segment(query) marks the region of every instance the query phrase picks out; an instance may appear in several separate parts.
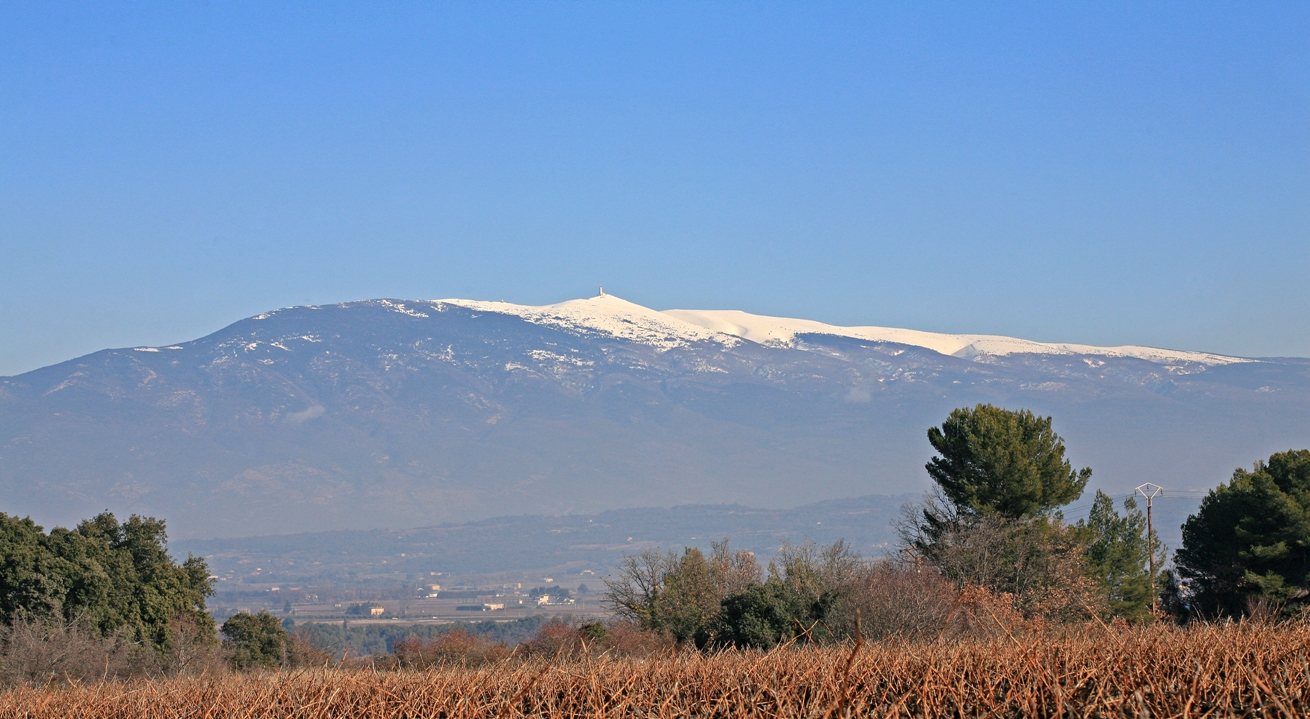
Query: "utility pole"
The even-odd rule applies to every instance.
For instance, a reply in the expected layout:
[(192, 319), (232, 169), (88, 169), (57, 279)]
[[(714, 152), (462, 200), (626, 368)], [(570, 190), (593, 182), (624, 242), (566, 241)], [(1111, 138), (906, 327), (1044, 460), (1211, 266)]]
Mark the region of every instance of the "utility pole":
[(1148, 482), (1135, 488), (1135, 492), (1140, 494), (1146, 498), (1147, 502), (1148, 536), (1148, 545), (1150, 576), (1152, 581), (1152, 614), (1158, 613), (1158, 589), (1156, 585), (1155, 557), (1154, 553), (1153, 508), (1153, 498), (1164, 493), (1164, 487)]

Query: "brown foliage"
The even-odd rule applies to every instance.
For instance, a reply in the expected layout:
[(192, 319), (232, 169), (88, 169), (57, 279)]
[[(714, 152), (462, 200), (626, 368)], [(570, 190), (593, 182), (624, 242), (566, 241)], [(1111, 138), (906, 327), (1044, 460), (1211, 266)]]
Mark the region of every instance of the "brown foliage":
[(162, 652), (158, 657), (158, 668), (162, 673), (172, 675), (193, 675), (222, 673), (226, 668), (226, 660), (223, 649), (215, 639), (211, 630), (203, 626), (190, 616), (179, 615), (169, 624), (168, 635)]
[(917, 568), (912, 565), (884, 560), (865, 567), (848, 580), (841, 590), (841, 602), (831, 627), (840, 636), (854, 636), (854, 614), (860, 612), (864, 637), (875, 640), (897, 638), (909, 640), (931, 638), (937, 635), (951, 613), (958, 594), (953, 585), (931, 567)]
[(510, 652), (503, 645), (472, 634), (459, 628), (425, 642), (420, 638), (412, 636), (394, 644), (393, 651), (401, 667), (410, 668), (426, 668), (439, 665), (479, 666), (504, 660)]
[(53, 682), (87, 682), (115, 678), (126, 678), (145, 674), (153, 668), (153, 657), (150, 652), (131, 641), (127, 630), (105, 637), (98, 636), (88, 627), (80, 624), (21, 619), (9, 626), (0, 628), (0, 683), (8, 685), (19, 684), (47, 684)]
[(678, 649), (675, 640), (668, 635), (643, 629), (632, 623), (622, 621), (606, 624), (607, 634), (599, 643), (598, 648), (601, 652), (612, 657), (648, 657), (660, 655), (672, 655)]
[(293, 631), (290, 636), (291, 642), (288, 654), (289, 664), (293, 667), (323, 667), (330, 666), (334, 661), (331, 653), (313, 644), (305, 633), (298, 631)]
[(224, 654), (211, 634), (190, 617), (180, 614), (169, 625), (165, 642), (158, 648), (132, 641), (127, 629), (102, 637), (85, 624), (29, 619), (19, 619), (9, 626), (0, 627), (0, 685), (72, 682), (83, 683), (163, 675), (196, 675), (222, 673), (225, 669)]
[(965, 588), (959, 592), (951, 611), (941, 625), (938, 636), (945, 638), (984, 638), (995, 639), (1038, 634), (1047, 628), (1047, 623), (1041, 618), (1026, 619), (1016, 607), (1014, 596), (1007, 594), (995, 594), (983, 587), (973, 586)]
[(576, 658), (586, 654), (590, 656), (633, 657), (643, 657), (674, 652), (677, 646), (676, 641), (669, 635), (650, 630), (645, 630), (630, 622), (623, 621), (579, 626), (557, 619), (543, 625), (534, 638), (520, 647), (518, 651), (525, 656), (551, 658)]
[(863, 637), (877, 641), (916, 641), (938, 639), (954, 640), (996, 638), (1044, 631), (1050, 624), (1041, 617), (1026, 618), (1013, 594), (994, 592), (984, 587), (973, 585), (957, 590), (953, 584), (934, 569), (896, 561), (882, 561), (864, 567), (842, 587), (841, 604), (832, 625), (838, 636), (853, 637), (855, 611), (860, 613)]
[(590, 642), (572, 624), (559, 619), (553, 619), (542, 626), (531, 640), (523, 644), (521, 648), (527, 655), (551, 658), (557, 655), (579, 655), (584, 651), (593, 647), (589, 647)]
[[(994, 515), (979, 516), (955, 514), (941, 497), (930, 494), (925, 500), (925, 508), (907, 507), (898, 526), (908, 561), (933, 567), (958, 587), (981, 586), (994, 593), (1011, 595), (1015, 607), (1027, 618), (1039, 618), (1052, 622), (1076, 622), (1107, 614), (1106, 597), (1088, 573), (1083, 539), (1078, 530), (1057, 519), (1042, 517), (1009, 521)], [(921, 516), (944, 517), (940, 526), (932, 527), (922, 522)]]
[(1310, 702), (1310, 627), (1300, 625), (1238, 624), (1177, 627), (1161, 624), (1140, 627), (1064, 626), (1049, 632), (1021, 632), (951, 641), (869, 643), (856, 653), (850, 647), (793, 646), (768, 653), (730, 651), (716, 654), (687, 652), (647, 659), (590, 656), (573, 659), (518, 658), (476, 666), (448, 664), (421, 671), (378, 672), (323, 669), (145, 680), (95, 685), (23, 686), (0, 695), (0, 717), (106, 719), (113, 717), (233, 716), (284, 717), (491, 717), (696, 716), (824, 717), (840, 707), (851, 716), (1291, 716)]

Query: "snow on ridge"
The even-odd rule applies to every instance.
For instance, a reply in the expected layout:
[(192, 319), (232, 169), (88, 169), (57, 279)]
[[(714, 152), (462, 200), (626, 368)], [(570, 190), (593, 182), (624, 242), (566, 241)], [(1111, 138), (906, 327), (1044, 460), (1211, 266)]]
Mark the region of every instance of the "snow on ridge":
[(1063, 343), (1044, 343), (1002, 336), (934, 333), (914, 330), (870, 326), (844, 327), (808, 320), (762, 316), (734, 310), (666, 310), (665, 314), (691, 324), (765, 345), (793, 346), (798, 334), (825, 334), (879, 342), (889, 342), (922, 347), (944, 354), (965, 358), (1019, 354), (1082, 355), (1135, 358), (1165, 364), (1181, 362), (1220, 365), (1254, 361), (1247, 359), (1200, 352), (1180, 351), (1138, 346), (1102, 347)]
[[(422, 319), (428, 316), (412, 307), (427, 307), (439, 312), (448, 305), (477, 311), (517, 316), (529, 322), (577, 333), (597, 333), (667, 350), (709, 340), (730, 348), (744, 340), (768, 346), (795, 347), (797, 335), (817, 334), (922, 347), (946, 355), (968, 358), (1022, 354), (1075, 355), (1136, 358), (1160, 364), (1192, 363), (1213, 366), (1258, 361), (1250, 359), (1202, 352), (1173, 350), (1141, 346), (1102, 347), (1069, 343), (1046, 343), (998, 335), (952, 334), (873, 326), (842, 327), (811, 320), (756, 315), (736, 310), (677, 310), (658, 311), (606, 294), (536, 307), (503, 302), (450, 299), (417, 302), (381, 300), (377, 302), (391, 310)], [(282, 310), (273, 310), (252, 319), (264, 319)]]
[(540, 306), (517, 305), (512, 303), (449, 299), (434, 301), (434, 305), (446, 304), (483, 312), (513, 315), (538, 325), (555, 327), (574, 332), (593, 332), (657, 347), (662, 350), (686, 346), (694, 342), (715, 341), (728, 346), (739, 344), (739, 339), (608, 294)]

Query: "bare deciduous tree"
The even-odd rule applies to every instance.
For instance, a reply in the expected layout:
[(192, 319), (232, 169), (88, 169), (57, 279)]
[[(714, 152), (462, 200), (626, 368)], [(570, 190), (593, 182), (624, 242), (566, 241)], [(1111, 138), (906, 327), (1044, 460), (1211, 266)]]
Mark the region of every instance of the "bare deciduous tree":
[(710, 561), (712, 575), (720, 596), (720, 600), (743, 592), (751, 586), (760, 582), (762, 578), (762, 572), (753, 552), (742, 550), (733, 551), (729, 547), (728, 538), (721, 541), (712, 543), (712, 550)]
[(653, 548), (634, 555), (624, 555), (614, 574), (604, 579), (606, 590), (603, 601), (618, 618), (630, 621), (644, 628), (654, 628), (656, 604), (663, 591), (666, 577), (677, 566), (677, 556), (673, 551), (664, 552)]

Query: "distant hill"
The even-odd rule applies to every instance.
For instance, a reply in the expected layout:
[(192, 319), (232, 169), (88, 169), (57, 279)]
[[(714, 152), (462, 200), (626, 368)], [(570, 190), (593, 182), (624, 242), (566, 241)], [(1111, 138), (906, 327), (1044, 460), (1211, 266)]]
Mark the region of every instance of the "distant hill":
[(379, 580), (424, 577), (433, 572), (461, 575), (553, 569), (575, 574), (586, 568), (605, 576), (624, 553), (634, 553), (649, 548), (675, 549), (695, 545), (709, 551), (711, 542), (729, 538), (732, 547), (753, 551), (766, 562), (784, 542), (799, 544), (809, 539), (822, 544), (844, 540), (864, 556), (881, 556), (896, 544), (893, 523), (903, 504), (918, 499), (918, 494), (895, 497), (872, 495), (822, 502), (786, 510), (769, 510), (736, 505), (685, 505), (677, 507), (612, 510), (595, 514), (554, 516), (530, 515), (500, 517), (475, 522), (402, 530), (341, 531), (174, 542), (173, 553), (192, 552), (206, 558), (212, 571), (232, 583), (223, 585), (228, 591), (239, 585), (282, 584), (357, 584), (377, 586)]
[(414, 527), (511, 515), (588, 514), (629, 507), (735, 503), (774, 510), (856, 495), (917, 493), (926, 487), (927, 430), (955, 406), (990, 402), (1052, 414), (1076, 464), (1094, 466), (1094, 484), (1119, 491), (1148, 480), (1176, 489), (1205, 489), (1273, 451), (1310, 446), (1310, 360), (1237, 358), (1139, 347), (1105, 348), (870, 327), (848, 328), (729, 312), (652, 310), (609, 296), (539, 307), (465, 301), (379, 300), (271, 311), (183, 345), (108, 350), (0, 381), (0, 510), (66, 524), (106, 508), (166, 517), (173, 538), (222, 537), (315, 531)]
[[(206, 558), (212, 571), (235, 583), (223, 586), (229, 590), (238, 585), (289, 584), (355, 584), (377, 586), (380, 579), (406, 580), (436, 572), (459, 575), (548, 570), (575, 574), (587, 568), (603, 577), (622, 556), (650, 548), (673, 549), (694, 546), (709, 550), (711, 542), (729, 538), (732, 547), (752, 551), (766, 564), (784, 542), (829, 544), (841, 540), (864, 557), (879, 557), (897, 550), (895, 524), (904, 506), (921, 500), (919, 493), (898, 496), (872, 495), (819, 502), (791, 509), (771, 510), (738, 505), (684, 505), (668, 508), (632, 508), (581, 515), (520, 515), (402, 530), (348, 530), (173, 542), (172, 552), (183, 557), (189, 552)], [(1198, 507), (1199, 498), (1167, 497), (1156, 498), (1155, 515), (1157, 534), (1170, 550), (1179, 547), (1184, 518)], [(1070, 506), (1067, 519), (1072, 522), (1086, 517), (1091, 497)]]

